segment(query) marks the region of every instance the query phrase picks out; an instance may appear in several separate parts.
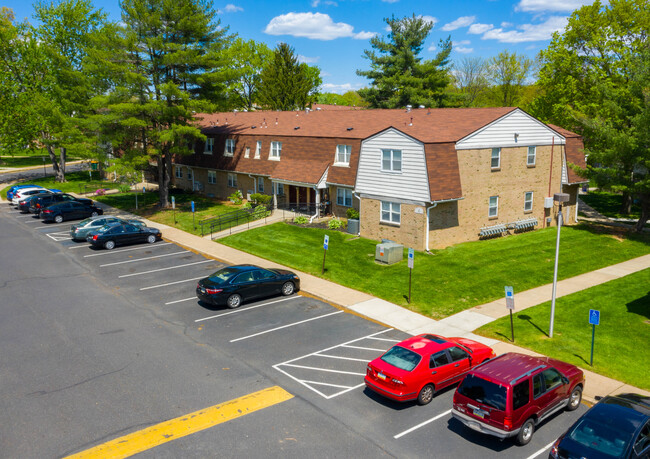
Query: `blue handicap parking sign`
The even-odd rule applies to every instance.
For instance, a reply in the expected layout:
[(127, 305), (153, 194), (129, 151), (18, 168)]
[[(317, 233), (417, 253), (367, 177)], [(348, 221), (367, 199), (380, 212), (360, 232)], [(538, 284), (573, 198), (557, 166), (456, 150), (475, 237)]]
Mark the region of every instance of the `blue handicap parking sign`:
[(589, 324), (594, 325), (599, 325), (600, 317), (600, 311), (596, 310), (590, 309), (589, 314)]

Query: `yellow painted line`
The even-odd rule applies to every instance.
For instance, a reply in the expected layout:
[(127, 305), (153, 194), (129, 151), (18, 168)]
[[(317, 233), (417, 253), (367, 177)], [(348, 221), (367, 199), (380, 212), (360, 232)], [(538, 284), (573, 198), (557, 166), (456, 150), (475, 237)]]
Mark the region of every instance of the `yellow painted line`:
[(70, 458), (125, 458), (150, 449), (162, 444), (209, 428), (214, 426), (293, 398), (293, 395), (278, 386), (274, 386), (263, 390), (173, 419), (158, 424), (113, 440), (103, 444), (67, 457)]

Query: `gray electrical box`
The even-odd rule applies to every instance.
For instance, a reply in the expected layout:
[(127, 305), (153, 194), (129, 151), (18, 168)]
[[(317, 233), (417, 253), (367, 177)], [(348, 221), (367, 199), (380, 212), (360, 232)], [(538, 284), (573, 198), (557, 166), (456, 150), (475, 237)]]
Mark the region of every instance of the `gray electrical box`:
[(376, 249), (375, 260), (382, 263), (389, 264), (393, 264), (398, 262), (403, 259), (403, 245), (397, 243), (391, 242), (387, 242), (385, 243), (381, 243), (376, 245)]
[(347, 232), (350, 234), (359, 234), (359, 231), (360, 223), (359, 219), (348, 219), (347, 222)]

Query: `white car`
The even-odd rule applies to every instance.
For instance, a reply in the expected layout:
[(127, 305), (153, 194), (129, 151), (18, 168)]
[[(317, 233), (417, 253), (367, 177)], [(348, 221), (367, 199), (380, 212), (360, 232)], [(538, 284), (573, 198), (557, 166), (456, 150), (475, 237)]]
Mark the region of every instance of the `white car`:
[(47, 190), (42, 187), (30, 187), (28, 188), (24, 188), (17, 190), (12, 199), (11, 205), (18, 206), (19, 201), (28, 197), (34, 194), (41, 193)]

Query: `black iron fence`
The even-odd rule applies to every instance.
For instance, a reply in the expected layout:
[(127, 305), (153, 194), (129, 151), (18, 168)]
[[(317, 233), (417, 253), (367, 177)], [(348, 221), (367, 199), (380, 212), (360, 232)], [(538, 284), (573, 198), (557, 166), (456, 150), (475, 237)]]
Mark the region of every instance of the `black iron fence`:
[(277, 209), (281, 210), (285, 212), (290, 212), (296, 214), (308, 216), (310, 217), (316, 214), (319, 208), (322, 214), (324, 210), (322, 205), (318, 205), (314, 203), (281, 203), (283, 204), (278, 204)]
[(245, 209), (240, 209), (217, 216), (202, 220), (197, 223), (201, 229), (201, 237), (209, 233), (212, 238), (212, 233), (216, 233), (242, 225), (247, 225), (247, 230), (250, 222), (265, 219), (270, 215), (273, 209), (272, 203), (265, 205), (258, 205), (254, 207)]

